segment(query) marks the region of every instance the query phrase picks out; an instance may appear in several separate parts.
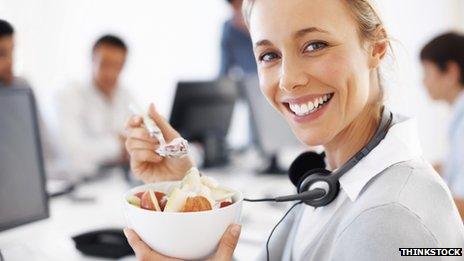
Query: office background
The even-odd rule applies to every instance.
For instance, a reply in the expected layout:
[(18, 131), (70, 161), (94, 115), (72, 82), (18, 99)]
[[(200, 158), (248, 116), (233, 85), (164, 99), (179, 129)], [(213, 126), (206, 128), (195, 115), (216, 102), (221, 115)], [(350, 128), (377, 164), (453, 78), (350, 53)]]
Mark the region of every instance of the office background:
[[(9, 20), (16, 28), (16, 52), (14, 68), (17, 74), (28, 79), (35, 90), (45, 120), (52, 125), (56, 124), (50, 107), (55, 91), (76, 80), (82, 81), (89, 78), (91, 45), (99, 35), (110, 32), (122, 36), (129, 44), (129, 57), (120, 82), (130, 89), (140, 104), (155, 102), (159, 110), (168, 117), (177, 81), (211, 79), (218, 75), (219, 67), (219, 42), (222, 25), (231, 13), (225, 0), (204, 0), (200, 1), (180, 0), (161, 1), (139, 0), (135, 2), (122, 0), (77, 1), (67, 0), (0, 0), (0, 17)], [(445, 0), (441, 1), (427, 0), (377, 0), (378, 5), (394, 43), (394, 60), (384, 64), (387, 86), (387, 100), (392, 109), (418, 118), (421, 138), (426, 158), (433, 162), (443, 158), (446, 148), (446, 131), (449, 115), (447, 106), (429, 101), (422, 84), (422, 73), (418, 57), (419, 50), (425, 42), (443, 31), (464, 28), (464, 2), (460, 0)]]
[[(129, 45), (129, 55), (119, 83), (129, 89), (139, 104), (144, 106), (153, 101), (161, 113), (168, 117), (171, 110), (177, 82), (184, 80), (209, 80), (218, 77), (220, 61), (220, 41), (222, 25), (232, 14), (226, 0), (167, 0), (132, 0), (0, 0), (0, 18), (8, 20), (15, 28), (15, 74), (26, 78), (34, 89), (43, 118), (53, 127), (57, 124), (53, 111), (53, 102), (57, 90), (68, 87), (75, 81), (82, 82), (90, 79), (91, 49), (94, 42), (102, 34), (113, 33), (123, 38)], [(421, 139), (426, 159), (434, 163), (444, 158), (447, 147), (446, 134), (450, 117), (450, 109), (447, 105), (431, 101), (428, 96), (422, 83), (422, 70), (418, 55), (423, 45), (436, 35), (448, 30), (464, 30), (464, 0), (376, 0), (393, 43), (393, 54), (383, 63), (383, 69), (387, 103), (395, 111), (418, 118)], [(114, 178), (86, 185), (78, 193), (97, 197), (97, 203), (74, 203), (65, 198), (54, 199), (51, 205), (52, 217), (46, 221), (3, 233), (0, 243), (11, 242), (21, 242), (35, 234), (41, 234), (39, 249), (50, 257), (70, 256), (75, 250), (68, 235), (81, 233), (87, 230), (100, 228), (104, 225), (120, 226), (125, 222), (119, 210), (120, 206), (119, 195), (128, 188), (125, 180)], [(243, 241), (237, 252), (239, 260), (246, 260), (254, 254), (286, 207), (258, 206), (253, 213), (250, 206), (244, 206), (244, 221), (254, 225), (245, 228)], [(286, 194), (291, 187), (286, 177), (251, 177), (246, 173), (239, 173), (229, 170), (219, 174), (214, 171), (206, 174), (216, 175), (219, 180), (252, 196)], [(99, 219), (91, 218), (98, 210), (101, 214)], [(262, 184), (259, 189), (249, 185)], [(51, 233), (44, 236), (44, 230)], [(251, 194), (256, 189), (257, 195)]]

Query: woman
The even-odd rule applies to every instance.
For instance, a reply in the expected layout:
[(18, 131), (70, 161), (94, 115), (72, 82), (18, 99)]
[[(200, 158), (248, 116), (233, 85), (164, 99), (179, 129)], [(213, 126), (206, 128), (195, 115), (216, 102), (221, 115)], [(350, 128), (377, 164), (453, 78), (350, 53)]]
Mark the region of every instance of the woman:
[[(297, 137), (308, 146), (323, 145), (330, 169), (336, 170), (367, 144), (377, 129), (382, 108), (382, 90), (380, 84), (379, 66), (389, 46), (387, 35), (382, 23), (369, 0), (250, 0), (244, 2), (244, 12), (250, 32), (257, 62), (261, 90), (272, 105), (288, 122)], [(462, 247), (464, 243), (464, 229), (447, 188), (430, 166), (421, 157), (413, 122), (396, 114), (386, 136), (378, 146), (340, 179), (340, 193), (331, 204), (316, 209), (305, 205), (299, 205), (276, 231), (270, 242), (269, 259), (276, 260), (397, 260), (401, 258), (399, 248), (422, 247)], [(184, 158), (181, 163), (171, 159), (162, 159), (154, 154), (153, 148), (156, 144), (140, 126), (140, 118), (135, 117), (129, 124), (130, 136), (126, 144), (131, 156), (133, 172), (146, 181), (181, 178), (192, 162)], [(162, 258), (144, 245), (132, 231), (127, 231), (129, 240), (139, 257), (157, 260)], [(229, 260), (234, 241), (227, 231), (214, 259)], [(178, 135), (151, 107), (151, 114), (171, 139)]]

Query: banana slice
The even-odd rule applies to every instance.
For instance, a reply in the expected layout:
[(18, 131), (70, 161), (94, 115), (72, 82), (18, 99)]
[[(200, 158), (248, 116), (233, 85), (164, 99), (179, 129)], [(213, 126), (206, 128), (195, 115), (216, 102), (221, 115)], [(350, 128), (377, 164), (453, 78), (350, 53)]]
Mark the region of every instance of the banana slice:
[(231, 197), (236, 193), (232, 191), (225, 188), (218, 187), (216, 188), (212, 188), (210, 189), (211, 193), (211, 197), (216, 201), (221, 201)]
[(140, 198), (134, 195), (133, 195), (129, 197), (128, 197), (127, 201), (131, 204), (137, 207), (140, 207), (141, 206), (141, 202)]
[(164, 209), (164, 212), (180, 212), (183, 208), (185, 204), (187, 198), (187, 194), (183, 191), (178, 188), (175, 188), (172, 192), (170, 196), (168, 197), (166, 205)]
[(193, 167), (193, 168), (190, 169), (185, 176), (182, 181), (182, 188), (185, 187), (189, 189), (190, 190), (198, 190), (201, 185), (200, 174), (198, 170), (198, 169)]
[(202, 184), (210, 188), (216, 188), (218, 187), (218, 183), (216, 179), (204, 175), (200, 177), (200, 180)]

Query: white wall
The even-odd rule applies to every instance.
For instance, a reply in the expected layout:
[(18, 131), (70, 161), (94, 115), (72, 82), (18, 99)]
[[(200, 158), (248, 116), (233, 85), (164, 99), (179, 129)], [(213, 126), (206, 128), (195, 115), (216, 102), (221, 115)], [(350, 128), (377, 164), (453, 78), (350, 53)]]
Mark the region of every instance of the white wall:
[(189, 0), (138, 0), (134, 1), (120, 0), (38, 0), (0, 0), (0, 17), (12, 22), (17, 32), (17, 42), (15, 68), (18, 74), (27, 77), (34, 87), (40, 99), (46, 103), (54, 89), (64, 86), (73, 80), (85, 79), (89, 76), (90, 50), (93, 43), (99, 35), (110, 32), (118, 34), (128, 42), (130, 50), (129, 58), (121, 82), (131, 89), (138, 100), (143, 104), (154, 101), (162, 112), (169, 113), (175, 84), (180, 79), (206, 79), (215, 77), (218, 71), (219, 57), (219, 38), (223, 21), (228, 17), (229, 11), (226, 1), (212, 0), (193, 1)]
[[(28, 78), (36, 90), (42, 104), (46, 109), (54, 89), (64, 86), (72, 80), (88, 78), (89, 72), (90, 47), (95, 39), (103, 33), (112, 32), (120, 35), (129, 42), (130, 54), (122, 82), (132, 90), (140, 103), (145, 104), (153, 100), (162, 112), (169, 113), (175, 84), (180, 79), (205, 79), (214, 77), (218, 70), (219, 57), (218, 53), (221, 24), (230, 13), (224, 0), (171, 0), (167, 1), (155, 0), (79, 0), (0, 0), (0, 17), (10, 20), (17, 29), (17, 46), (15, 66), (17, 73)], [(446, 106), (431, 102), (424, 91), (421, 81), (422, 74), (418, 56), (421, 47), (435, 35), (445, 30), (456, 28), (463, 24), (464, 5), (462, 0), (377, 0), (390, 34), (395, 40), (395, 61), (393, 65), (387, 65), (388, 101), (394, 110), (418, 117), (421, 137), (426, 157), (433, 161), (442, 158), (446, 149), (446, 128), (449, 118), (449, 111)]]

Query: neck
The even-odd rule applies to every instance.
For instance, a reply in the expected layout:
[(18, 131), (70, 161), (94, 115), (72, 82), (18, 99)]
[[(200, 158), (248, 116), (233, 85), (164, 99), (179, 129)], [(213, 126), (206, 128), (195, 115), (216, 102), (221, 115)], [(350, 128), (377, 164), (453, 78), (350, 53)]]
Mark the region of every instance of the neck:
[(458, 85), (446, 92), (446, 97), (444, 97), (444, 99), (449, 105), (453, 105), (461, 92), (464, 91), (464, 86), (462, 85)]
[(344, 164), (368, 143), (375, 133), (380, 121), (378, 106), (368, 106), (342, 131), (331, 141), (324, 146), (329, 165), (334, 169), (341, 167)]
[(94, 84), (98, 91), (104, 96), (106, 100), (111, 101), (113, 97), (113, 89), (115, 88), (107, 88), (103, 86), (102, 86), (95, 80), (94, 79)]

